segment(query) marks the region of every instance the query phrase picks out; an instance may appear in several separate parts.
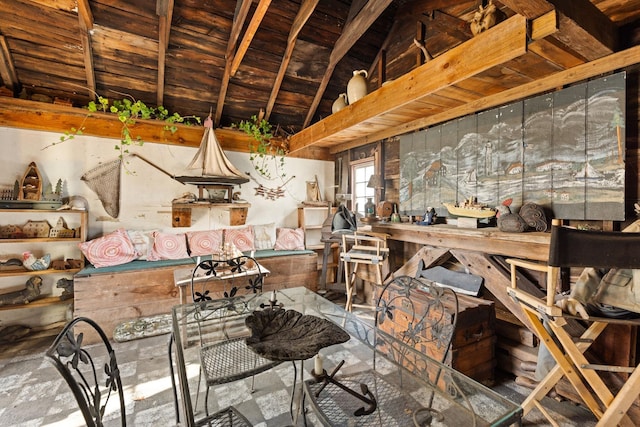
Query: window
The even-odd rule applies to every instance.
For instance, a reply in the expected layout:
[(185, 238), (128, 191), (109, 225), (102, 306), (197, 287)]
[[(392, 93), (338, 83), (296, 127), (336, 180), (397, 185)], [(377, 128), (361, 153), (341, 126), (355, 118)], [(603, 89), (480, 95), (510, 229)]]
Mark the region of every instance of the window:
[(375, 189), (367, 187), (370, 177), (375, 173), (374, 161), (372, 159), (352, 163), (351, 167), (352, 189), (352, 201), (353, 211), (364, 217), (365, 213), (365, 203), (367, 202), (367, 198), (372, 198), (375, 204)]

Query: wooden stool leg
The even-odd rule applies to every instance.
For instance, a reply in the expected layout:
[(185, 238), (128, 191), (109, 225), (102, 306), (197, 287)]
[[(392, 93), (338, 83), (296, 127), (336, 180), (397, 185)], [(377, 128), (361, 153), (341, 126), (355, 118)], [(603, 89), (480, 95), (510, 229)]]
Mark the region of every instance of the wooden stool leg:
[(352, 295), (351, 286), (351, 277), (349, 271), (349, 262), (345, 260), (344, 263), (345, 282), (346, 300), (345, 308), (347, 311), (351, 311), (351, 299)]

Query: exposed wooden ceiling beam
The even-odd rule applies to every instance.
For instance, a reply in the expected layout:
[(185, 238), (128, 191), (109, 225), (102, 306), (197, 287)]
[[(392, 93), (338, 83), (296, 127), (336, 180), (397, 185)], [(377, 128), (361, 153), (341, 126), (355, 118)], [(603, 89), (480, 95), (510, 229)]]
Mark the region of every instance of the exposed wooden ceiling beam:
[(258, 29), (271, 3), (271, 0), (260, 0), (241, 42), (238, 47), (238, 51), (235, 53), (229, 75), (234, 76), (252, 41), (254, 36)]
[(265, 110), (265, 119), (268, 120), (274, 105), (288, 66), (295, 46), (298, 35), (301, 30), (315, 9), (319, 1), (320, 0), (304, 0), (294, 20), (288, 37), (287, 46), (278, 72)]
[(157, 0), (156, 7), (156, 13), (159, 18), (159, 34), (158, 57), (157, 90), (157, 105), (160, 106), (164, 104), (164, 88), (166, 56), (166, 52), (168, 48), (174, 4), (174, 0)]
[(370, 0), (360, 11), (357, 15), (344, 29), (342, 33), (336, 42), (330, 56), (326, 71), (321, 81), (320, 86), (313, 100), (304, 122), (303, 129), (308, 126), (316, 111), (335, 68), (337, 64), (358, 40), (383, 12), (392, 0)]
[[(448, 51), (370, 93), (356, 103), (345, 108), (317, 123), (297, 133), (290, 138), (290, 152), (315, 144), (325, 144), (336, 145), (335, 141), (341, 135), (350, 134), (349, 138), (356, 139), (359, 132), (373, 133), (367, 124), (376, 118), (392, 115), (399, 110), (408, 106), (437, 91), (481, 73), (491, 68), (524, 55), (527, 51), (527, 23), (524, 17), (516, 15), (499, 25), (471, 39), (464, 44)], [(485, 49), (491, 45), (494, 49)], [(477, 61), (481, 56), (483, 61)]]
[(348, 149), (390, 137), (414, 131), (460, 117), (475, 113), (546, 92), (574, 83), (627, 67), (640, 64), (640, 45), (607, 56), (548, 76), (516, 87), (466, 103), (458, 107), (451, 108), (444, 112), (419, 119), (397, 126), (388, 128), (379, 132), (372, 133), (363, 138), (354, 139), (347, 144), (342, 144), (331, 149), (334, 154)]
[(5, 86), (17, 92), (20, 84), (17, 75), (13, 61), (6, 39), (3, 35), (0, 35), (0, 74)]
[(534, 19), (553, 9), (558, 12), (559, 26), (560, 31), (552, 37), (589, 61), (609, 54), (617, 50), (618, 40), (617, 29), (608, 17), (602, 13), (590, 0), (536, 0), (524, 2), (519, 0), (503, 0), (503, 4), (515, 12), (529, 19)]
[(78, 0), (77, 4), (80, 33), (80, 37), (83, 49), (83, 56), (88, 95), (90, 99), (95, 99), (97, 94), (93, 58), (93, 52), (91, 40), (91, 34), (93, 30), (94, 22), (93, 16), (89, 5), (88, 0)]
[(252, 0), (237, 0), (237, 4), (232, 27), (227, 45), (225, 67), (221, 81), (221, 86), (216, 106), (216, 110), (214, 118), (214, 127), (218, 127), (221, 118), (231, 73), (231, 67), (235, 53), (238, 39), (243, 26), (251, 6)]
[[(119, 140), (122, 126), (116, 114), (96, 112), (89, 115), (85, 109), (71, 107), (62, 105), (25, 100), (17, 98), (0, 97), (0, 126), (64, 133), (73, 127), (77, 128), (84, 127), (84, 134)], [(137, 119), (135, 124), (131, 126), (131, 132), (146, 142), (197, 148), (201, 142), (203, 131), (203, 126), (191, 126), (180, 124), (174, 124), (177, 130), (173, 132), (165, 131), (165, 121)], [(253, 137), (248, 135), (243, 131), (219, 128), (214, 130), (223, 150), (243, 152), (249, 152)], [(322, 160), (333, 160), (328, 149), (320, 147), (311, 147), (307, 150), (288, 155), (289, 157), (308, 158)], [(57, 142), (57, 138), (52, 138), (52, 143)]]

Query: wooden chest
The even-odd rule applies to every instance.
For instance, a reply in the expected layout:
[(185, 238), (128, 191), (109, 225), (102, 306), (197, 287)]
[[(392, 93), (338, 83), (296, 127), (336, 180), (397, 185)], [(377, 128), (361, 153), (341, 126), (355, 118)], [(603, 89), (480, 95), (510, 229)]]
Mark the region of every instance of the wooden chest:
[[(451, 350), (445, 360), (446, 364), (476, 380), (485, 383), (490, 383), (494, 380), (495, 357), (495, 312), (494, 301), (458, 294), (458, 317)], [(444, 348), (438, 348), (435, 343), (418, 343), (415, 348), (435, 359), (440, 360), (444, 353)], [(386, 332), (398, 337), (397, 331), (406, 330), (406, 325), (401, 324), (403, 316), (395, 316), (393, 321), (384, 321), (380, 327)], [(415, 292), (416, 299), (411, 299), (418, 311), (423, 304), (425, 308), (429, 297), (420, 292)], [(453, 299), (446, 302), (449, 307), (449, 322), (453, 321), (455, 314)], [(424, 298), (419, 297), (423, 294)]]

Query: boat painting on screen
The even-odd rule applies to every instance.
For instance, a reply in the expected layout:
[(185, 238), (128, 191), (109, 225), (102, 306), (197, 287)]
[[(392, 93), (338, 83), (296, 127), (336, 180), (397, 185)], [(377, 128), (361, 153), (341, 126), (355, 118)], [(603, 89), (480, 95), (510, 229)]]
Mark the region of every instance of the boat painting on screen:
[(510, 209), (515, 212), (525, 203), (535, 203), (546, 209), (553, 217), (584, 220), (624, 220), (625, 157), (625, 96), (626, 74), (622, 72), (605, 77), (448, 122), (400, 137), (400, 213), (406, 215), (421, 215), (425, 206), (436, 206), (438, 216), (450, 215), (443, 203), (457, 204), (473, 198), (493, 208), (508, 198), (514, 199)]

